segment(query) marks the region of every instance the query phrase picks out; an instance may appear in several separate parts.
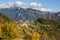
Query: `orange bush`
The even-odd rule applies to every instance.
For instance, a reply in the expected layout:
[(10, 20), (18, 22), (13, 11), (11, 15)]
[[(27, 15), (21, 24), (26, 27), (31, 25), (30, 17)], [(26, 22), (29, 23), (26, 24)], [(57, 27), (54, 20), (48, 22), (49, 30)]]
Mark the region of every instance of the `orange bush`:
[(36, 32), (33, 32), (30, 38), (30, 40), (40, 40), (40, 34)]

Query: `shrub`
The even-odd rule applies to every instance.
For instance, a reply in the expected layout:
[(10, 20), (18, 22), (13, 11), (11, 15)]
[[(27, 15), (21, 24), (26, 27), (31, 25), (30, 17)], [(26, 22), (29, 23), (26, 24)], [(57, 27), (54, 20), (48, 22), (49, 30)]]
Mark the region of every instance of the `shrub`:
[(33, 32), (30, 38), (30, 40), (40, 40), (40, 34), (36, 32)]
[(15, 26), (14, 23), (5, 23), (1, 29), (2, 29), (2, 37), (5, 38), (14, 38), (18, 36), (18, 31), (17, 31)]

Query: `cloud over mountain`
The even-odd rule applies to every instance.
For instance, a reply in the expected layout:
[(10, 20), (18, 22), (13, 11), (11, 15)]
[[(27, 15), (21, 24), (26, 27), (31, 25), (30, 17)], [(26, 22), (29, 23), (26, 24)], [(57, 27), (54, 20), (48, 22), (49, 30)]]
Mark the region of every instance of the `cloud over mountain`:
[(32, 2), (30, 4), (19, 1), (14, 2), (16, 3), (11, 2), (13, 3), (3, 4), (2, 5), (1, 3), (0, 8), (8, 8), (16, 6), (17, 7), (29, 8), (40, 9), (38, 10), (45, 11), (54, 11), (52, 10), (47, 8), (43, 8), (45, 7), (40, 3)]
[(52, 9), (42, 8), (41, 7), (41, 11), (48, 11), (52, 12), (53, 10)]
[(37, 8), (43, 7), (42, 4), (39, 3), (39, 4), (35, 2), (33, 2), (29, 5), (32, 7), (39, 7)]

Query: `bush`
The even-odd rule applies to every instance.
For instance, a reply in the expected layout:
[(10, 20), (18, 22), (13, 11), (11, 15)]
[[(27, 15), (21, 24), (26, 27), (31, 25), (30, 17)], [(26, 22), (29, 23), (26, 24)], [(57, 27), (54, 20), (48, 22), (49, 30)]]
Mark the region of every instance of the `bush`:
[(36, 32), (33, 32), (30, 38), (30, 40), (40, 40), (40, 34)]
[(2, 33), (2, 37), (5, 38), (11, 38), (9, 39), (14, 38), (18, 36), (18, 31), (17, 31), (15, 26), (14, 23), (10, 23), (12, 22), (8, 23), (4, 23), (2, 27), (1, 26)]

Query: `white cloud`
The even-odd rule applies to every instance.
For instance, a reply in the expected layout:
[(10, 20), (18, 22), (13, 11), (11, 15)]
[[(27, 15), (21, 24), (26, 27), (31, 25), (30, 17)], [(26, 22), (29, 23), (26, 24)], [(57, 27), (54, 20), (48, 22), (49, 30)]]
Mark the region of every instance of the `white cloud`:
[(22, 5), (24, 3), (22, 2), (18, 1), (15, 3)]
[(15, 3), (15, 5), (20, 6), (24, 6), (25, 4), (25, 3), (18, 1)]
[(39, 9), (42, 11), (50, 12), (54, 11), (51, 9), (43, 8)]
[(30, 4), (19, 1), (14, 2), (16, 3), (11, 2), (13, 3), (3, 4), (2, 5), (1, 3), (0, 8), (9, 8), (14, 6), (21, 7), (25, 8), (24, 7), (26, 8), (27, 7), (35, 9), (39, 9), (38, 10), (40, 9), (42, 11), (53, 11), (53, 10), (42, 7), (44, 6), (40, 3), (33, 2), (31, 3)]
[(20, 1), (16, 1), (16, 3), (14, 3), (15, 6), (20, 7), (28, 7), (27, 3), (22, 2)]
[(0, 4), (0, 8), (7, 8), (10, 7), (5, 4), (2, 4), (1, 6)]
[(0, 8), (9, 8), (13, 6), (13, 3), (9, 3), (7, 4), (2, 4), (1, 3)]
[(31, 6), (37, 6), (37, 3), (33, 3), (35, 2), (31, 3)]
[(32, 7), (42, 7), (42, 4), (34, 2), (33, 2), (29, 5)]

